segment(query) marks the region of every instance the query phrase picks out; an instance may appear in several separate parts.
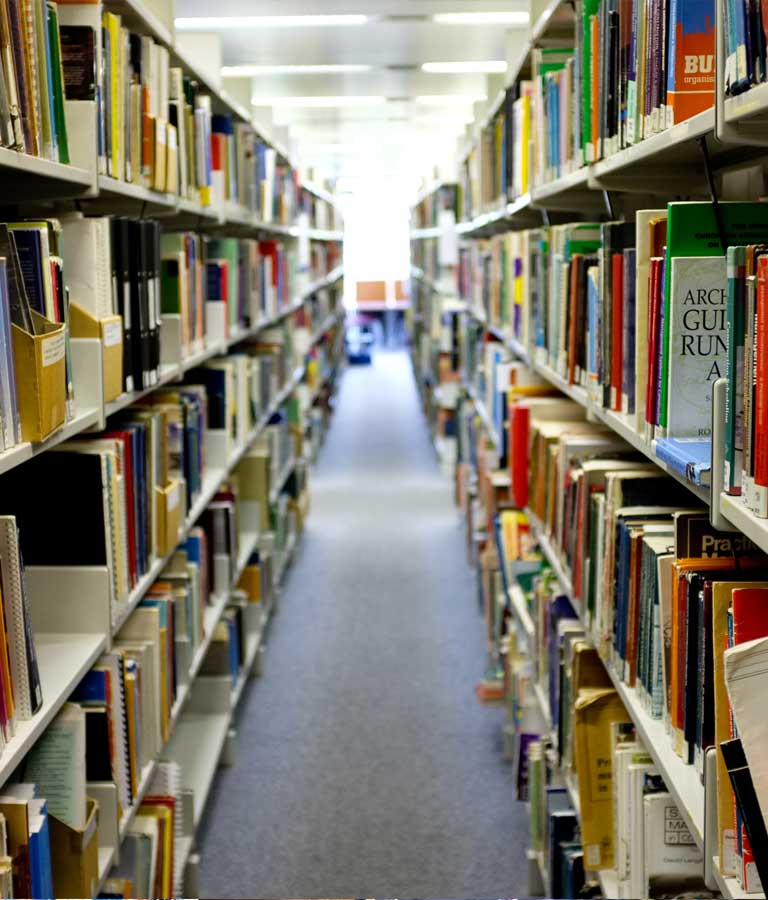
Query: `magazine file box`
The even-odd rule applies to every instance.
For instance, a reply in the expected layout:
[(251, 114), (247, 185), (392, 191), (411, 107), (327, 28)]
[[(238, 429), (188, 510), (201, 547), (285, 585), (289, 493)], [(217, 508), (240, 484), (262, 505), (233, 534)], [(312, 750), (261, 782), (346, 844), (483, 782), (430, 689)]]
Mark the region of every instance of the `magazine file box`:
[(99, 877), (98, 858), (98, 803), (90, 797), (87, 800), (87, 811), (85, 828), (81, 830), (73, 828), (56, 817), (53, 813), (49, 812), (51, 855), (55, 895), (59, 897), (96, 897)]
[(21, 422), (22, 440), (35, 443), (43, 441), (65, 422), (67, 397), (65, 353), (66, 339), (64, 324), (53, 323), (35, 311), (31, 313), (37, 334), (31, 334), (15, 324), (12, 325), (13, 345), (17, 386), (17, 398)]
[(122, 318), (116, 315), (98, 319), (73, 301), (70, 305), (70, 324), (72, 338), (98, 338), (102, 343), (104, 403), (109, 402), (122, 395), (123, 385), (123, 343)]

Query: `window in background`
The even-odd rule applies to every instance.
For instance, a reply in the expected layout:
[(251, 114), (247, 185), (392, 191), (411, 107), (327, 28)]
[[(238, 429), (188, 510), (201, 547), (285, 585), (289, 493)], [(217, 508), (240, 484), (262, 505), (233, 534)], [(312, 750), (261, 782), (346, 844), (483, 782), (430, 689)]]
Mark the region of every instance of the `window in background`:
[(413, 194), (413, 187), (407, 180), (391, 178), (369, 182), (362, 179), (350, 180), (349, 189), (342, 196), (345, 231), (344, 259), (345, 273), (345, 306), (381, 310), (401, 306), (407, 301), (407, 284), (410, 272), (409, 233), (409, 199)]

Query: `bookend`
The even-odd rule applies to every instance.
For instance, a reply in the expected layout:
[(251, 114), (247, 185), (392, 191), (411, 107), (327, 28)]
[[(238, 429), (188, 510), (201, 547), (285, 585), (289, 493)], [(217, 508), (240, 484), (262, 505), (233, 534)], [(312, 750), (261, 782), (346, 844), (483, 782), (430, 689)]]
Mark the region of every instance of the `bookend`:
[(87, 796), (93, 798), (99, 805), (98, 827), (98, 867), (99, 879), (114, 864), (119, 862), (120, 850), (117, 786), (112, 782), (88, 782), (86, 786), (87, 790)]
[(209, 345), (226, 342), (228, 330), (227, 303), (222, 301), (207, 301), (205, 305), (206, 309), (205, 313), (206, 317), (206, 331)]
[(161, 314), (160, 345), (161, 349), (160, 366), (180, 367), (183, 359), (183, 351), (181, 335), (181, 316), (177, 314)]
[(108, 647), (111, 641), (112, 619), (110, 604), (111, 578), (107, 567), (91, 566), (27, 566), (26, 571), (26, 580), (33, 628), (35, 633), (68, 634), (104, 634)]
[(104, 371), (104, 352), (102, 342), (98, 337), (72, 337), (70, 343), (72, 366), (72, 376), (76, 410), (80, 412), (86, 409), (97, 409), (99, 417), (92, 429), (96, 431), (103, 430), (106, 426), (104, 411), (105, 400), (104, 393), (105, 386)]
[[(99, 320), (73, 301), (70, 305), (70, 323), (72, 339), (95, 339), (99, 341), (102, 355), (101, 376), (103, 403), (110, 402), (121, 395), (123, 388), (123, 343), (122, 320), (120, 316), (116, 315)], [(76, 401), (80, 397), (76, 391)], [(89, 379), (98, 383), (98, 379)]]

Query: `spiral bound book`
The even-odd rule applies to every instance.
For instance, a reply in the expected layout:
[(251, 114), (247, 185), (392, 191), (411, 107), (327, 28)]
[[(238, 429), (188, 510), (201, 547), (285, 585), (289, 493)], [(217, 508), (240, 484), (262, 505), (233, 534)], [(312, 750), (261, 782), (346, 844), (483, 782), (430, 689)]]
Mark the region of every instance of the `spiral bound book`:
[(10, 659), (12, 688), (18, 719), (29, 719), (42, 706), (42, 693), (19, 543), (16, 519), (12, 516), (0, 516), (0, 559), (2, 563), (2, 579), (3, 601), (8, 632), (8, 650)]

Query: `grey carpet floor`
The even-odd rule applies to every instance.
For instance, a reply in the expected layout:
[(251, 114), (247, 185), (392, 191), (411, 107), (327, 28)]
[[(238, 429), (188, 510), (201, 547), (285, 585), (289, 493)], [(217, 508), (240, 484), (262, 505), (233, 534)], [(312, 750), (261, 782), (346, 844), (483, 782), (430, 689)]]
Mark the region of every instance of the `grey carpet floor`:
[(343, 377), (336, 413), (318, 465), (311, 473), (312, 508), (309, 523), (270, 630), (263, 676), (250, 684), (239, 710), (236, 765), (218, 771), (201, 830), (201, 891), (205, 897), (507, 897), (527, 894), (525, 853), (528, 825), (523, 806), (514, 800), (512, 769), (501, 757), (501, 710), (480, 707), (473, 690), (485, 667), (483, 631), (449, 480), (440, 474), (419, 405), (406, 353), (378, 353), (372, 367), (350, 368)]

